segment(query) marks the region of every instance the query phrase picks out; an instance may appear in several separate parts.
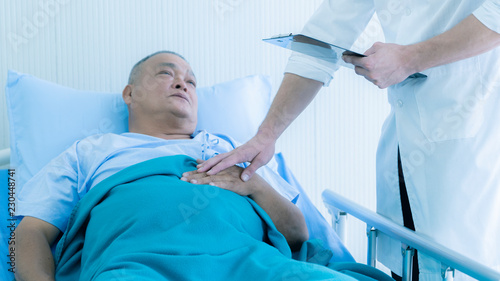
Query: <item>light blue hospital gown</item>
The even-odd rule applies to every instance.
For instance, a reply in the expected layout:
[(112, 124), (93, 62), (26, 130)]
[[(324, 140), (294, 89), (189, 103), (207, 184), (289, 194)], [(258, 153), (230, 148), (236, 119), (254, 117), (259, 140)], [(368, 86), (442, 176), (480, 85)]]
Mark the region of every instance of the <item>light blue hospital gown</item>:
[[(224, 136), (216, 136), (200, 130), (192, 139), (172, 140), (167, 140), (137, 133), (109, 134), (95, 135), (76, 142), (69, 148), (53, 160), (24, 185), (17, 198), (17, 216), (31, 216), (51, 223), (64, 233), (69, 217), (73, 208), (82, 197), (93, 187), (106, 178), (129, 166), (158, 157), (173, 155), (186, 155), (196, 159), (206, 160), (218, 154), (233, 150), (237, 144), (231, 139)], [(281, 178), (269, 167), (264, 167), (257, 172), (267, 181), (283, 196), (291, 201), (299, 195), (298, 191)]]

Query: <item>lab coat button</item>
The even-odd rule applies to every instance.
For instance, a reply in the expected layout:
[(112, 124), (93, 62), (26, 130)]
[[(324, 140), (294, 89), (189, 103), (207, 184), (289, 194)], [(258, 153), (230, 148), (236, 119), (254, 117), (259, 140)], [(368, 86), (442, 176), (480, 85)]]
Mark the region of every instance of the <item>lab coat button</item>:
[(397, 105), (398, 107), (402, 107), (403, 105), (403, 101), (401, 100), (397, 100)]

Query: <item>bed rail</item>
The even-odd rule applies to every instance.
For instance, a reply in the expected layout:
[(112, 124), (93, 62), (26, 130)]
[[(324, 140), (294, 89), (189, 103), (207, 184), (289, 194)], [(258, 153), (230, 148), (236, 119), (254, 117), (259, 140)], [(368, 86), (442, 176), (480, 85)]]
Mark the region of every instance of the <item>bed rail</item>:
[[(443, 280), (453, 280), (454, 270), (457, 270), (479, 280), (500, 280), (500, 272), (494, 270), (437, 243), (397, 224), (382, 216), (330, 190), (325, 190), (322, 194), (323, 201), (334, 219), (334, 224), (342, 223), (346, 219), (341, 219), (342, 213), (348, 213), (359, 219), (367, 224), (368, 246), (368, 251), (367, 264), (373, 266), (376, 264), (376, 238), (378, 231), (402, 243), (403, 263), (403, 280), (411, 280), (412, 260), (414, 249), (434, 258), (442, 263), (444, 269), (442, 273)], [(346, 229), (341, 224), (339, 229)]]
[(10, 149), (8, 148), (6, 149), (4, 149), (0, 150), (0, 166), (6, 165), (10, 163)]

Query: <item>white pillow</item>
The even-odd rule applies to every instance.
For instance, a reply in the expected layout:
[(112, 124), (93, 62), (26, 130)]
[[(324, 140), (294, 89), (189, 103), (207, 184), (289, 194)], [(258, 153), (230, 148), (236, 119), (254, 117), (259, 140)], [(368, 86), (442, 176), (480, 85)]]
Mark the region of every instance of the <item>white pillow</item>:
[[(120, 93), (107, 93), (76, 90), (53, 83), (25, 74), (9, 71), (6, 89), (7, 105), (10, 129), (11, 162), (10, 166), (17, 169), (17, 179), (19, 188), (52, 159), (78, 140), (97, 133), (120, 133), (128, 131), (128, 111)], [(253, 136), (268, 110), (271, 102), (271, 85), (267, 76), (254, 75), (218, 84), (197, 90), (199, 101), (198, 124), (197, 129), (204, 129), (212, 133), (226, 134), (243, 143)]]

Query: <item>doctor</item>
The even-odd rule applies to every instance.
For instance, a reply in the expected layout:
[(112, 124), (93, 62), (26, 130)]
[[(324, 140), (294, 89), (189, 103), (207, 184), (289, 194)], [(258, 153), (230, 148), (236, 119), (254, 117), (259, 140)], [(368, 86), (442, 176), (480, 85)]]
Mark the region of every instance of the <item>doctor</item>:
[[(344, 60), (355, 65), (355, 71), (379, 87), (388, 89), (388, 99), (392, 109), (384, 124), (377, 153), (377, 208), (379, 213), (465, 255), (500, 271), (500, 137), (500, 8), (500, 0), (453, 0), (431, 1), (399, 0), (325, 0), (303, 29), (302, 34), (350, 48), (376, 11), (388, 43), (376, 43), (366, 51), (364, 58), (344, 56)], [(335, 70), (306, 56), (293, 53), (285, 70), (284, 78), (268, 114), (255, 137), (234, 151), (220, 155), (200, 165), (198, 171), (212, 175), (236, 163), (250, 161), (251, 165), (240, 176), (247, 181), (258, 168), (269, 161), (273, 154), (276, 140), (289, 125), (310, 103), (322, 86), (328, 86)], [(420, 280), (441, 280), (441, 264), (419, 253), (418, 262)], [(379, 241), (393, 245), (392, 250), (379, 253), (379, 260), (396, 273), (400, 273), (401, 260), (400, 245), (390, 241)], [(428, 78), (405, 79), (415, 72), (423, 72)], [(455, 274), (456, 280), (465, 280), (465, 275)]]

